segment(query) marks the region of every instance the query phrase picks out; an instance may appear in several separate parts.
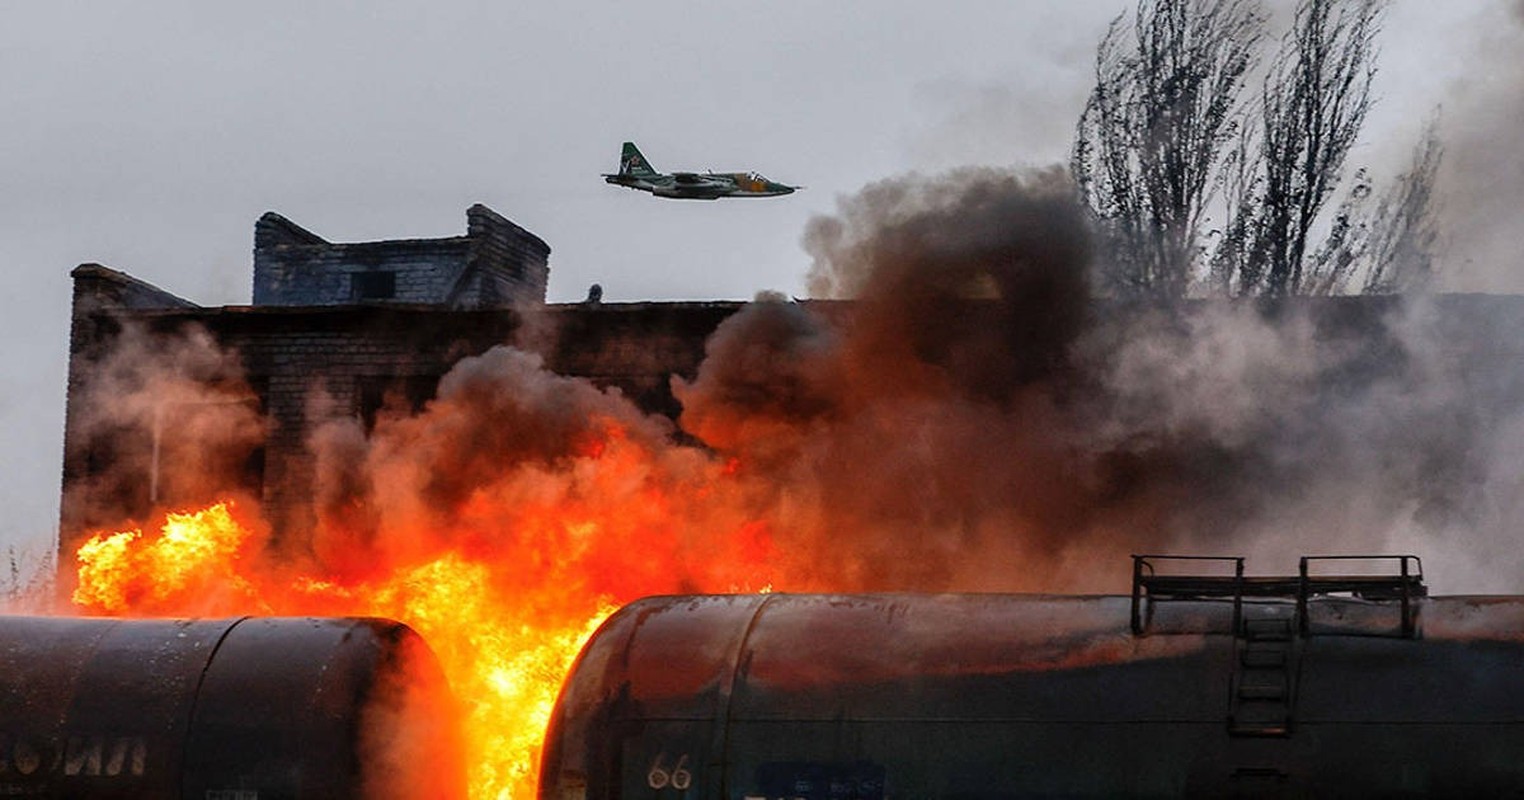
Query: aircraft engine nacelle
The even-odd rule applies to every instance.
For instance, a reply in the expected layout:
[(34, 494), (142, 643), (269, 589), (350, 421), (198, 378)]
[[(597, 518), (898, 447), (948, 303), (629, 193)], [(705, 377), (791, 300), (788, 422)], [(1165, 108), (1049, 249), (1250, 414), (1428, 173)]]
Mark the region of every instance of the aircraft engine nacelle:
[(652, 189), (653, 196), (671, 199), (684, 199), (713, 200), (718, 199), (719, 194), (704, 187), (674, 185), (669, 186), (658, 186)]

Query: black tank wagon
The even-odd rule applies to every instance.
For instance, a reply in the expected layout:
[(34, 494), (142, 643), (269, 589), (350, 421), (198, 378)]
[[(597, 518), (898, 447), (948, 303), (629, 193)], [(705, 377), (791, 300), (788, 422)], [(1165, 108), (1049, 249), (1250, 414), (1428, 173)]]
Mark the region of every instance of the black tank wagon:
[(49, 798), (193, 798), (197, 800), (464, 797), (463, 775), (444, 678), (423, 640), (403, 624), (380, 619), (242, 618), (215, 620), (131, 620), (0, 616), (0, 797)]
[(658, 597), (635, 602), (614, 615), (590, 641), (564, 687), (547, 739), (540, 785), (543, 800), (626, 798), (802, 798), (1247, 797), (1488, 797), (1524, 795), (1524, 597), (1427, 597), (1417, 558), (1399, 555), (1375, 564), (1305, 559), (1295, 577), (1244, 577), (1242, 558), (1223, 559), (1225, 570), (1203, 570), (1200, 562), (1139, 555), (1131, 596), (947, 595), (762, 595)]

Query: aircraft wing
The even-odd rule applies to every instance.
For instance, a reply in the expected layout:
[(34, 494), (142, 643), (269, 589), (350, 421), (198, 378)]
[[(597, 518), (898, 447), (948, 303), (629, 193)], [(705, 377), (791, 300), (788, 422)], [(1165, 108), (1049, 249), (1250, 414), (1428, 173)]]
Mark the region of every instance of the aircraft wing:
[(674, 181), (679, 185), (706, 185), (714, 182), (707, 176), (690, 172), (677, 172), (672, 174)]

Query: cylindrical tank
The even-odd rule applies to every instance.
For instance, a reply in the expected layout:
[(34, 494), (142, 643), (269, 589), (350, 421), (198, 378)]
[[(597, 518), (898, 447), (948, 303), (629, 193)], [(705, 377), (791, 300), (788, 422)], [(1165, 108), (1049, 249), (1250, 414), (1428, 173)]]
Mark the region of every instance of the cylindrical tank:
[[(1184, 600), (1147, 609), (1147, 629), (1137, 634), (1129, 624), (1131, 598), (998, 595), (774, 595), (655, 597), (631, 604), (609, 619), (582, 652), (554, 712), (542, 764), (541, 797), (547, 800), (626, 798), (864, 798), (1514, 796), (1524, 791), (1524, 597), (1418, 598), (1409, 621), (1397, 602), (1344, 597), (1315, 598), (1300, 610), (1294, 600)], [(1310, 618), (1302, 630), (1288, 623), (1297, 612)]]
[(453, 705), (435, 659), (419, 635), (400, 623), (381, 619), (241, 618), (214, 620), (136, 620), (0, 616), (0, 796), (63, 798), (180, 798), (200, 800), (463, 797), (463, 770), (458, 751)]

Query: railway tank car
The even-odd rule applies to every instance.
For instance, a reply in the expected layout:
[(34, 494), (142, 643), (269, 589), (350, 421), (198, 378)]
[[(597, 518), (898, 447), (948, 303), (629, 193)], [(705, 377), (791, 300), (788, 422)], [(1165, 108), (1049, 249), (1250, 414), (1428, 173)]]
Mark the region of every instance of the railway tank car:
[(644, 599), (621, 610), (589, 641), (564, 687), (547, 738), (540, 785), (543, 800), (623, 798), (769, 798), (1276, 797), (1488, 797), (1524, 795), (1524, 597), (1427, 597), (1418, 558), (1400, 555), (1359, 562), (1306, 557), (1294, 577), (1245, 577), (1241, 557), (1208, 570), (1207, 559), (1137, 556), (1131, 596), (1069, 596), (958, 594), (676, 596)]
[(421, 638), (403, 624), (382, 619), (238, 618), (215, 620), (128, 620), (89, 618), (0, 617), (0, 796), (38, 798), (193, 798), (197, 800), (275, 800), (464, 797), (464, 779), (449, 695), (436, 661)]

